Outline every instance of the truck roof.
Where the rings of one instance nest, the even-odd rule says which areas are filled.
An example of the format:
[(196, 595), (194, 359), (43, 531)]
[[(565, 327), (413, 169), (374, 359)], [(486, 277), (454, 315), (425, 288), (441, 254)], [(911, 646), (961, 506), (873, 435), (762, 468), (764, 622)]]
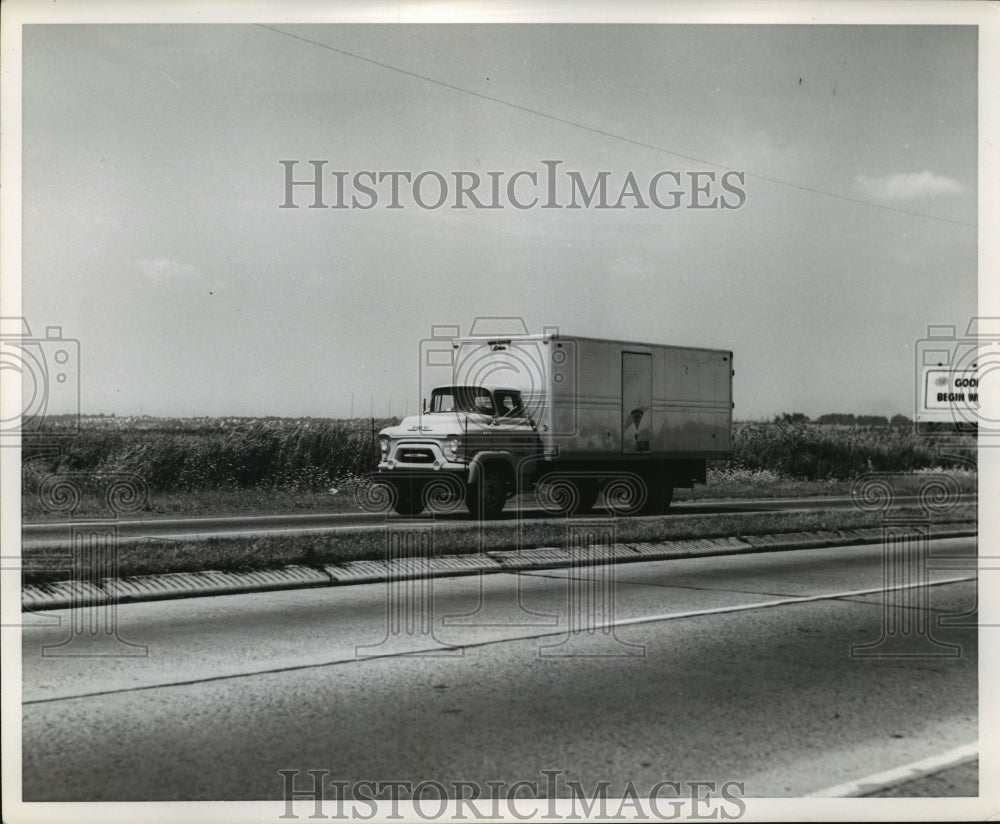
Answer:
[(452, 383), (435, 385), (431, 391), (454, 389), (484, 389), (491, 392), (498, 391), (506, 391), (520, 393), (525, 392), (524, 388), (504, 383), (495, 383), (490, 381), (486, 381), (482, 383)]
[(484, 335), (457, 337), (452, 340), (454, 346), (466, 343), (486, 344), (520, 342), (538, 342), (547, 343), (552, 340), (583, 341), (628, 346), (651, 348), (667, 348), (726, 353), (732, 357), (732, 350), (707, 347), (700, 347), (609, 339), (557, 333), (544, 333), (540, 334)]

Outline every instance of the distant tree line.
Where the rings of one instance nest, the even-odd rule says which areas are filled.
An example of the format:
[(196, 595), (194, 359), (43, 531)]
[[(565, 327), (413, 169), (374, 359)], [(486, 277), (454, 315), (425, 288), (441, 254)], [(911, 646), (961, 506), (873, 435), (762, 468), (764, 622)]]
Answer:
[(856, 426), (872, 426), (893, 427), (910, 426), (913, 422), (908, 416), (897, 414), (890, 418), (878, 415), (856, 415), (852, 413), (830, 413), (821, 415), (813, 421), (803, 413), (785, 413), (774, 416), (774, 423), (793, 424), (804, 424), (811, 423), (833, 425)]

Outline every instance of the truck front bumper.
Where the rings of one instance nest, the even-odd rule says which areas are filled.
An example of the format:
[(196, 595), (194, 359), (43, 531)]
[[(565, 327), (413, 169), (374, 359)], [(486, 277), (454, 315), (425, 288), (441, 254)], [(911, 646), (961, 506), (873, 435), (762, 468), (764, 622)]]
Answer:
[(393, 447), (388, 457), (380, 461), (377, 468), (378, 474), (386, 477), (415, 476), (431, 476), (437, 473), (460, 474), (464, 480), (469, 471), (469, 463), (446, 456), (440, 443), (433, 441), (401, 441)]

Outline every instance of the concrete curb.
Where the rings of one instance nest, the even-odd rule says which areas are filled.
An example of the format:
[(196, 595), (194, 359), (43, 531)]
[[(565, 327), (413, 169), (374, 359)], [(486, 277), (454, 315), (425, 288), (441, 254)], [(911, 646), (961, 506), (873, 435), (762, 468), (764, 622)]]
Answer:
[[(22, 588), (22, 609), (32, 611), (257, 592), (346, 585), (421, 578), (571, 567), (609, 563), (622, 563), (879, 543), (883, 540), (881, 527), (849, 530), (804, 532), (767, 535), (565, 548), (548, 547), (511, 551), (492, 551), (479, 555), (455, 555), (426, 558), (401, 558), (388, 561), (361, 560), (320, 567), (290, 566), (279, 569), (241, 572), (210, 571), (141, 576), (93, 581), (65, 581), (28, 585)], [(930, 529), (932, 538), (976, 537), (977, 523), (967, 522)]]

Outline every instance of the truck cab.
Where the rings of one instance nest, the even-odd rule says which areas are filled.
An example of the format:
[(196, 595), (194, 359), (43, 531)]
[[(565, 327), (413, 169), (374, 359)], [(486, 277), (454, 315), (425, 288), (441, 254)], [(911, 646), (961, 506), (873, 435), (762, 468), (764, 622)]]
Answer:
[(526, 407), (520, 390), (514, 387), (451, 385), (434, 388), (422, 414), (405, 418), (399, 425), (383, 429), (378, 436), (380, 455), (376, 479), (392, 487), (393, 508), (400, 514), (416, 515), (426, 507), (428, 494), (440, 503), (464, 503), (474, 516), (497, 517), (507, 499), (517, 492), (516, 468), (542, 453), (536, 424)]

